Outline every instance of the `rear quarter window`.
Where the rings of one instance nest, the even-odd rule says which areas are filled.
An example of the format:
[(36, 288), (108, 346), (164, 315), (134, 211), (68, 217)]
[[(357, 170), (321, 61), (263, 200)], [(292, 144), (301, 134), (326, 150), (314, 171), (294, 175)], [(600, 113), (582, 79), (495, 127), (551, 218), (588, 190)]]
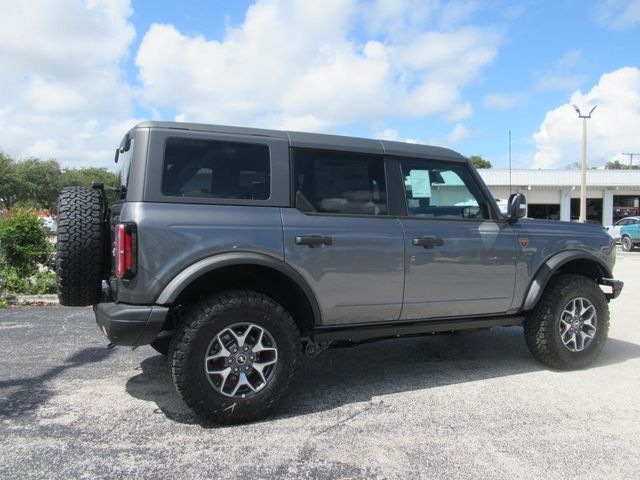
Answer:
[(129, 149), (121, 153), (119, 151), (117, 154), (116, 175), (117, 187), (119, 188), (123, 187), (127, 188), (128, 186), (129, 175), (131, 167), (131, 163), (134, 150), (134, 139), (131, 139)]
[(169, 138), (166, 142), (164, 156), (162, 179), (162, 194), (166, 196), (262, 200), (267, 200), (270, 196), (270, 154), (268, 145), (225, 141), (181, 138)]

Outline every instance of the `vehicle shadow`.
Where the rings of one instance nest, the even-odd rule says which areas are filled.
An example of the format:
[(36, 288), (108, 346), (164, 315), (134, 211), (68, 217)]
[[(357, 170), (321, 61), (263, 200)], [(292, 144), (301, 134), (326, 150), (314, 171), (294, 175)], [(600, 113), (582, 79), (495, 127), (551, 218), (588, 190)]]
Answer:
[(17, 389), (4, 398), (0, 398), (0, 417), (17, 417), (31, 412), (47, 402), (54, 394), (48, 383), (70, 369), (77, 368), (90, 363), (101, 362), (114, 351), (103, 347), (92, 347), (81, 349), (66, 359), (63, 364), (48, 369), (38, 376), (0, 381), (0, 392), (4, 389)]
[[(374, 342), (354, 348), (339, 348), (327, 350), (315, 358), (307, 359), (297, 383), (274, 418), (284, 418), (329, 410), (346, 404), (364, 402), (378, 396), (528, 373), (546, 369), (528, 353), (520, 328), (498, 328), (490, 331), (479, 331)], [(210, 427), (214, 426), (192, 413), (183, 403), (173, 387), (168, 363), (164, 357), (158, 355), (145, 359), (141, 364), (141, 373), (128, 381), (126, 388), (128, 393), (137, 398), (155, 402), (157, 411), (173, 421)], [(640, 345), (609, 338), (601, 355), (592, 368), (604, 367), (640, 357)]]

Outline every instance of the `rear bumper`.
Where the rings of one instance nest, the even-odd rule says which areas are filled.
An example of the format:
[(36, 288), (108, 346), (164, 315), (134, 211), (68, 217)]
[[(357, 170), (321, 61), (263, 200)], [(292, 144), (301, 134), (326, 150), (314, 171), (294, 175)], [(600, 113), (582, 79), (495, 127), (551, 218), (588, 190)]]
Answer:
[(624, 286), (624, 282), (618, 280), (606, 278), (602, 278), (599, 283), (603, 285), (611, 287), (612, 291), (609, 293), (604, 293), (608, 300), (617, 298), (620, 294)]
[(169, 309), (161, 306), (142, 306), (122, 304), (118, 304), (111, 302), (97, 304), (93, 307), (97, 322), (101, 330), (114, 345), (137, 346), (151, 343), (156, 337), (164, 325)]

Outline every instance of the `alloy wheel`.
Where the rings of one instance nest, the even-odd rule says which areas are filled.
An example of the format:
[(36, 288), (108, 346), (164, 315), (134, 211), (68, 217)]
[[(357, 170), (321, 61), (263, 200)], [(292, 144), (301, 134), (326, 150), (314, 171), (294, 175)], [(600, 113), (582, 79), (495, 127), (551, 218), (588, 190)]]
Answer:
[(238, 323), (229, 326), (220, 331), (211, 342), (206, 352), (205, 360), (205, 371), (210, 383), (215, 390), (225, 396), (235, 398), (244, 398), (265, 388), (273, 377), (276, 370), (278, 359), (278, 352), (276, 344), (270, 333), (262, 327), (252, 323)]
[(595, 307), (591, 301), (583, 297), (578, 297), (568, 302), (563, 309), (560, 317), (559, 328), (560, 337), (564, 346), (569, 350), (573, 352), (579, 352), (584, 350), (593, 340), (597, 331), (597, 313)]

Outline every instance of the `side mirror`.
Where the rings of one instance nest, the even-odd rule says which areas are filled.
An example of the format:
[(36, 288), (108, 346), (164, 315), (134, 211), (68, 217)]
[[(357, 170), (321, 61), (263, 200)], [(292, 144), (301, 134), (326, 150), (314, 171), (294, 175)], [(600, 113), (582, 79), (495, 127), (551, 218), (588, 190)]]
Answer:
[(525, 217), (527, 213), (527, 203), (526, 196), (521, 193), (517, 193), (510, 195), (508, 202), (507, 217), (508, 222), (514, 222), (521, 218)]

